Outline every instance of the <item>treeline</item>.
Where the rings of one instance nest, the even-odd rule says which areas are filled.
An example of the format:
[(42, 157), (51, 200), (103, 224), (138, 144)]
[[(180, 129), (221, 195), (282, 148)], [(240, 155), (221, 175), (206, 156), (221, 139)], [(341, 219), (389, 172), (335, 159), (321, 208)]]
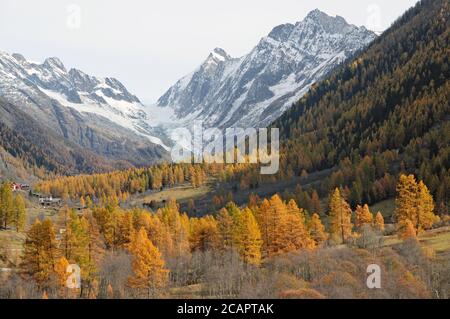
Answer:
[(77, 200), (82, 199), (83, 202), (95, 201), (105, 203), (112, 201), (110, 200), (121, 202), (126, 200), (130, 195), (144, 192), (148, 190), (159, 190), (163, 188), (170, 188), (188, 181), (192, 187), (199, 187), (206, 182), (206, 173), (216, 168), (212, 167), (209, 168), (203, 165), (173, 164), (161, 164), (146, 168), (131, 168), (127, 170), (105, 173), (89, 175), (63, 176), (38, 183), (35, 187), (35, 191), (67, 199)]
[[(302, 251), (312, 251), (342, 243), (367, 249), (376, 242), (379, 247), (385, 226), (382, 213), (372, 214), (367, 205), (357, 206), (354, 213), (339, 190), (335, 189), (330, 196), (327, 216), (321, 217), (316, 212), (311, 214), (300, 208), (294, 200), (283, 201), (278, 194), (263, 200), (253, 197), (247, 206), (240, 208), (230, 201), (216, 216), (207, 215), (201, 218), (191, 218), (179, 211), (179, 207), (175, 201), (171, 201), (163, 208), (153, 213), (140, 209), (123, 210), (114, 202), (100, 207), (92, 204), (81, 212), (66, 207), (62, 209), (54, 219), (37, 220), (28, 231), (24, 245), (24, 252), (19, 269), (22, 278), (32, 278), (43, 297), (76, 297), (89, 298), (118, 296), (115, 292), (122, 296), (126, 292), (129, 296), (150, 298), (168, 295), (171, 287), (180, 287), (204, 282), (205, 278), (201, 278), (187, 266), (194, 256), (209, 254), (238, 258), (243, 265), (255, 269), (287, 254)], [(423, 182), (416, 183), (414, 176), (401, 176), (397, 186), (396, 218), (399, 237), (405, 240), (415, 240), (422, 231), (430, 228), (440, 220), (434, 214), (434, 201)], [(129, 260), (130, 271), (118, 287), (112, 278), (103, 273), (105, 258), (111, 262), (118, 263)], [(77, 264), (81, 270), (81, 287), (77, 290), (69, 290), (65, 288), (69, 274), (66, 270), (69, 264)]]
[(46, 151), (37, 147), (21, 135), (0, 122), (0, 147), (1, 147), (19, 161), (27, 171), (40, 178), (43, 178), (54, 175), (48, 172), (56, 172), (63, 173), (64, 171), (63, 166), (46, 153)]
[[(70, 143), (62, 143), (59, 138), (48, 132), (46, 128), (38, 123), (28, 114), (15, 105), (13, 105), (0, 96), (0, 146), (13, 157), (20, 162), (27, 172), (39, 178), (51, 178), (58, 174), (74, 174), (80, 172), (87, 172), (91, 173), (95, 172), (112, 170), (114, 165), (103, 158), (87, 150), (79, 148), (75, 150)], [(118, 167), (129, 167), (122, 165)]]

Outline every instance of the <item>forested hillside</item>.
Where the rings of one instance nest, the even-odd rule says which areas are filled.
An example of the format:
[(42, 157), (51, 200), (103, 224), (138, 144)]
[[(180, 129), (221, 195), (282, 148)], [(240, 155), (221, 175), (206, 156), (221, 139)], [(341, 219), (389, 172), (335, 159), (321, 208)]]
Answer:
[(426, 1), (421, 2), (411, 9), (359, 56), (343, 66), (324, 81), (316, 85), (296, 104), (271, 126), (279, 127), (284, 140), (281, 174), (286, 176), (288, 171), (298, 175), (305, 171), (309, 173), (335, 167), (334, 173), (322, 183), (320, 189), (323, 193), (336, 186), (348, 187), (349, 197), (352, 204), (364, 202), (372, 203), (393, 196), (395, 177), (400, 172), (414, 173), (426, 182), (435, 197), (440, 213), (448, 210), (450, 182), (450, 106), (450, 71), (449, 67), (450, 47), (450, 7), (447, 0)]
[(31, 168), (36, 167), (34, 168), (42, 167), (44, 171), (46, 170), (56, 172), (63, 172), (62, 165), (58, 163), (45, 151), (29, 141), (19, 133), (7, 127), (7, 126), (0, 122), (0, 144), (7, 153), (16, 158), (25, 165)]
[[(30, 175), (34, 175), (42, 178), (58, 174), (70, 175), (82, 172), (92, 173), (102, 171), (110, 171), (116, 168), (122, 169), (131, 167), (130, 163), (123, 161), (113, 161), (95, 153), (87, 148), (83, 148), (55, 133), (47, 127), (45, 123), (40, 122), (31, 116), (19, 107), (10, 103), (4, 99), (0, 97), (0, 146), (25, 168)], [(88, 132), (81, 131), (77, 132), (81, 135)], [(113, 148), (110, 152), (114, 152)]]
[[(18, 234), (24, 230), (25, 208), (22, 195), (12, 192), (7, 182), (0, 187), (0, 222), (4, 230), (0, 231), (0, 264), (11, 267), (9, 275), (0, 278), (0, 298), (236, 298), (448, 298), (449, 289), (448, 246), (448, 219), (440, 219), (433, 213), (434, 202), (422, 180), (417, 184), (414, 176), (402, 176), (398, 183), (396, 236), (385, 236), (389, 231), (380, 212), (373, 214), (366, 205), (357, 207), (354, 215), (338, 189), (334, 190), (329, 203), (329, 217), (323, 218), (299, 208), (294, 200), (284, 201), (277, 195), (267, 199), (250, 202), (247, 207), (239, 207), (232, 202), (221, 208), (217, 216), (191, 217), (181, 211), (177, 203), (171, 199), (163, 208), (151, 211), (136, 207), (131, 209), (121, 208), (114, 197), (98, 205), (87, 199), (81, 210), (65, 206), (29, 224), (25, 235)], [(366, 265), (375, 263), (381, 266), (386, 283), (383, 289), (369, 290), (366, 286)], [(74, 263), (80, 267), (81, 285), (79, 289), (69, 289), (65, 285), (69, 277), (67, 266)], [(1, 238), (21, 238), (15, 243), (21, 253), (18, 259), (10, 242)], [(439, 244), (427, 243), (430, 239)]]

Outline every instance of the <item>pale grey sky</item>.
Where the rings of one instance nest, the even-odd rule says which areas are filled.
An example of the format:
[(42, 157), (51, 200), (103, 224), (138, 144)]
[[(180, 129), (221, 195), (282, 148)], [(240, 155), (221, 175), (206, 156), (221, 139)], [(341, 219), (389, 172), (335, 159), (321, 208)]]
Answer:
[(406, 10), (415, 4), (418, 0), (314, 0), (153, 0), (147, 1), (129, 0), (0, 0), (0, 50), (22, 53), (27, 59), (41, 61), (50, 56), (58, 56), (68, 68), (75, 67), (93, 75), (116, 77), (126, 85), (129, 90), (146, 102), (156, 101), (174, 82), (197, 67), (215, 47), (221, 47), (234, 57), (245, 55), (275, 26), (284, 23), (294, 23), (304, 18), (309, 11), (317, 8), (331, 15), (340, 15), (350, 23), (377, 31), (383, 31)]

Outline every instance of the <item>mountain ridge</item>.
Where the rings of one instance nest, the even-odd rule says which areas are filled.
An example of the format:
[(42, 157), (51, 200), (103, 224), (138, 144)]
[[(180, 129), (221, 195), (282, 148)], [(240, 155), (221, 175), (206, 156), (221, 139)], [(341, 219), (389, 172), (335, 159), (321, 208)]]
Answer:
[(239, 58), (232, 58), (223, 49), (219, 49), (223, 58), (219, 61), (214, 59), (214, 50), (203, 63), (193, 72), (176, 82), (156, 103), (160, 106), (173, 108), (178, 118), (190, 123), (193, 119), (203, 120), (206, 126), (230, 127), (235, 125), (244, 127), (259, 126), (264, 127), (278, 117), (306, 92), (309, 87), (346, 59), (375, 39), (376, 35), (363, 27), (359, 28), (346, 22), (342, 17), (332, 17), (318, 10), (314, 10), (307, 15), (305, 19), (295, 24), (284, 24), (274, 27), (269, 34), (261, 39), (257, 45), (250, 53)]
[[(63, 152), (72, 173), (99, 171), (135, 166), (149, 165), (168, 157), (164, 144), (151, 134), (147, 116), (138, 98), (129, 92), (122, 83), (116, 79), (95, 77), (73, 68), (67, 71), (63, 63), (56, 57), (48, 58), (42, 63), (29, 62), (21, 54), (11, 54), (0, 51), (0, 95), (3, 99), (3, 112), (8, 108), (16, 112), (10, 112), (9, 116), (1, 116), (0, 121), (11, 129), (24, 136), (32, 143), (38, 143), (38, 147), (44, 147), (39, 136), (30, 136), (31, 127), (40, 127), (40, 132), (50, 138), (58, 147), (58, 151)], [(25, 112), (30, 119), (28, 128), (18, 125), (21, 112)], [(64, 148), (64, 144), (69, 151), (68, 156)]]

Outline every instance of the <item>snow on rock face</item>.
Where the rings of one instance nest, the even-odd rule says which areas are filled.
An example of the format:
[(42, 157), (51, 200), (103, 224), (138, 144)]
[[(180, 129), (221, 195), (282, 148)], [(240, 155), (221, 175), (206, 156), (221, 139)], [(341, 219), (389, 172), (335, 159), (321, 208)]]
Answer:
[(314, 10), (302, 21), (295, 24), (286, 24), (275, 27), (268, 36), (264, 37), (250, 53), (240, 58), (232, 58), (222, 49), (215, 49), (198, 69), (180, 80), (165, 93), (158, 101), (159, 106), (172, 108), (181, 122), (188, 122), (194, 119), (203, 120), (205, 126), (232, 127), (265, 127), (277, 118), (307, 91), (311, 85), (321, 79), (329, 72), (356, 52), (370, 43), (377, 36), (372, 32), (349, 24), (341, 17), (332, 17), (318, 10)]
[(138, 98), (129, 92), (121, 82), (113, 78), (100, 78), (86, 74), (80, 70), (74, 69), (67, 71), (63, 63), (57, 57), (48, 58), (41, 64), (27, 61), (22, 55), (15, 53), (11, 55), (5, 52), (0, 51), (0, 95), (18, 105), (31, 105), (37, 112), (48, 107), (50, 100), (57, 101), (60, 105), (74, 109), (81, 113), (99, 115), (110, 121), (132, 131), (136, 134), (146, 137), (151, 142), (167, 148), (159, 139), (153, 136), (152, 129), (148, 124), (147, 114)]

